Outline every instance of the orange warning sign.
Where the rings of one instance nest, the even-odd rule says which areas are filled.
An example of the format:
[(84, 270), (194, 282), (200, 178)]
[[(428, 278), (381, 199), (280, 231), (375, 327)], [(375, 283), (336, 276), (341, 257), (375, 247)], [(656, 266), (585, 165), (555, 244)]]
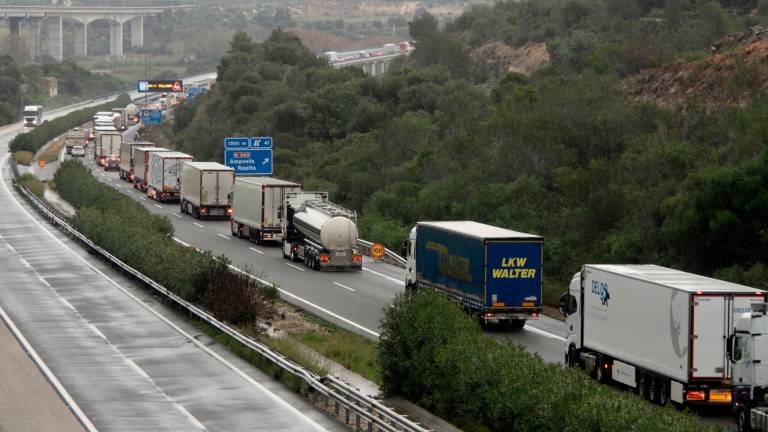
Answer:
[(39, 160), (38, 163), (39, 167), (43, 168), (44, 167), (46, 166), (46, 161), (44, 160)]
[(384, 256), (386, 250), (384, 245), (380, 243), (374, 243), (371, 247), (371, 256), (376, 260), (377, 260)]

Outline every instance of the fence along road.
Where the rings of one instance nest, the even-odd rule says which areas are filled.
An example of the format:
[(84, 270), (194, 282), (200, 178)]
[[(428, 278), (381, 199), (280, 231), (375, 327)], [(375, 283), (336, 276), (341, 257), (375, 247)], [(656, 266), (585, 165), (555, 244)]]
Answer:
[[(0, 306), (5, 311), (89, 421), (100, 430), (194, 431), (199, 430), (285, 430), (289, 431), (344, 430), (341, 426), (317, 411), (307, 402), (284, 390), (264, 375), (254, 371), (246, 373), (193, 338), (189, 333), (134, 297), (113, 272), (100, 270), (74, 249), (76, 245), (37, 219), (37, 215), (11, 191), (8, 159), (6, 155), (0, 173), (0, 256)], [(8, 141), (22, 128), (10, 127), (0, 130), (0, 153), (6, 154)], [(259, 382), (251, 377), (261, 375)]]

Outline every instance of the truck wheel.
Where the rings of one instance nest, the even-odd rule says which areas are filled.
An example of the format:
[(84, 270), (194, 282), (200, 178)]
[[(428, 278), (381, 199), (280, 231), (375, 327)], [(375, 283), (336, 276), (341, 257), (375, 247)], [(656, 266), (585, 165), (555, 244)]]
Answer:
[(749, 413), (745, 407), (741, 407), (738, 412), (737, 417), (737, 430), (740, 432), (751, 432), (752, 430), (751, 426), (750, 421)]
[(287, 259), (291, 258), (289, 257), (291, 256), (285, 253), (286, 248), (286, 244), (284, 240), (281, 243), (281, 251), (283, 258)]
[(578, 360), (578, 355), (574, 346), (572, 344), (569, 348), (567, 356), (567, 364), (569, 368), (575, 368), (579, 365)]
[(655, 377), (649, 377), (648, 381), (648, 400), (654, 404), (658, 403), (658, 382), (659, 380)]
[(666, 378), (660, 378), (658, 386), (659, 390), (658, 401), (660, 406), (665, 406), (669, 403), (670, 399), (669, 391), (669, 380)]
[(608, 370), (602, 366), (605, 361), (602, 357), (598, 357), (596, 364), (596, 368), (595, 375), (597, 381), (601, 383), (605, 383), (608, 381), (609, 375), (607, 374)]
[(639, 374), (636, 391), (639, 396), (644, 399), (648, 399), (647, 386), (647, 376), (645, 372), (641, 371), (640, 370)]

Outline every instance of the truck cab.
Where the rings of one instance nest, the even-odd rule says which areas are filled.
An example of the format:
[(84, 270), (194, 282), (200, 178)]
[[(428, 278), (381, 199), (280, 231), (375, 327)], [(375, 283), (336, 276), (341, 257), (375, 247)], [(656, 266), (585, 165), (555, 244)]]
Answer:
[(581, 314), (579, 314), (581, 294), (581, 272), (576, 272), (572, 278), (567, 292), (563, 293), (560, 298), (560, 311), (566, 317), (565, 322), (567, 334), (565, 348), (565, 364), (571, 367), (575, 367), (578, 361), (577, 354), (577, 347), (581, 347), (581, 333), (578, 331), (581, 327)]
[(727, 348), (728, 359), (732, 364), (734, 389), (733, 394), (733, 412), (740, 431), (768, 431), (768, 304), (752, 304), (751, 312), (742, 314), (736, 321), (734, 334), (729, 337)]

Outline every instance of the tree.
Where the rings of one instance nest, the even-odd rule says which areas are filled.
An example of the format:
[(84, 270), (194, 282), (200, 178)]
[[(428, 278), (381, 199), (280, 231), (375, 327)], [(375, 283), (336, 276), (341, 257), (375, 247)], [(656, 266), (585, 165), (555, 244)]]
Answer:
[(434, 16), (428, 13), (425, 13), (409, 23), (409, 33), (413, 39), (419, 42), (427, 38), (434, 36), (438, 33), (438, 21)]

